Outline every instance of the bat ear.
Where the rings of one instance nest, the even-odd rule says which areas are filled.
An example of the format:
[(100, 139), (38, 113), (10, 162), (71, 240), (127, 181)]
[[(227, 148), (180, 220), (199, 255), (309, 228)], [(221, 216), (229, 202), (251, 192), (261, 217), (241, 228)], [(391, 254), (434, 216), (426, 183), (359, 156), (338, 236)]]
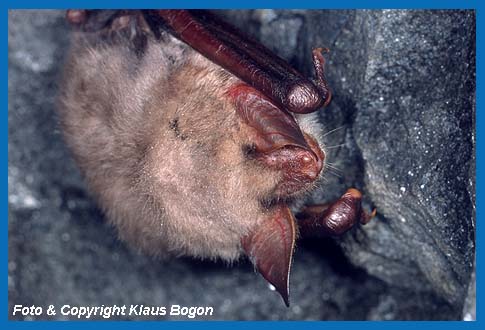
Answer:
[(239, 84), (232, 87), (228, 93), (234, 101), (236, 112), (243, 121), (258, 132), (257, 139), (254, 141), (257, 151), (261, 153), (267, 153), (288, 146), (295, 146), (312, 152), (310, 147), (306, 141), (300, 127), (291, 114), (276, 105), (261, 93), (252, 87), (245, 84)]
[(289, 306), (289, 277), (296, 236), (296, 227), (294, 218), (289, 208), (285, 205), (279, 205), (272, 210), (268, 218), (264, 220), (258, 228), (242, 239), (242, 246), (248, 256), (256, 268), (267, 281), (275, 287), (282, 297), (286, 305)]

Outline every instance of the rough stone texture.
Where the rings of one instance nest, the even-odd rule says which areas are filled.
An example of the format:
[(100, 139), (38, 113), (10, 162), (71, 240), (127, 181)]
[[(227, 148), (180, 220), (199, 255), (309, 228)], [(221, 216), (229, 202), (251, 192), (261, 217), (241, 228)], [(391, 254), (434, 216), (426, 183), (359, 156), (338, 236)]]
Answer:
[[(208, 319), (242, 320), (255, 319), (349, 320), (416, 319), (473, 319), (475, 315), (474, 257), (475, 207), (475, 13), (471, 11), (225, 11), (223, 15), (259, 39), (302, 71), (311, 74), (310, 49), (315, 46), (329, 47), (331, 52), (327, 58), (328, 77), (334, 93), (333, 103), (320, 114), (327, 133), (326, 137), (329, 165), (325, 184), (315, 193), (314, 202), (335, 199), (351, 185), (363, 190), (369, 207), (376, 206), (379, 214), (370, 224), (336, 240), (310, 241), (299, 244), (291, 277), (291, 306), (288, 310), (279, 298), (252, 269), (246, 260), (232, 266), (188, 259), (158, 261), (138, 254), (117, 240), (114, 230), (105, 224), (102, 216), (89, 196), (60, 136), (54, 111), (57, 80), (67, 45), (68, 31), (61, 11), (12, 11), (9, 17), (9, 309), (15, 304), (47, 306), (82, 305), (142, 304), (152, 306), (214, 306), (215, 314)], [(157, 319), (181, 319), (174, 315)], [(54, 319), (68, 318), (59, 314)]]
[[(470, 171), (474, 164), (474, 91), (475, 71), (474, 14), (459, 12), (385, 12), (357, 13), (354, 23), (365, 31), (366, 41), (354, 51), (354, 60), (360, 57), (365, 65), (355, 70), (349, 87), (356, 91), (351, 99), (356, 111), (351, 134), (359, 149), (365, 172), (365, 187), (379, 211), (379, 220), (365, 230), (346, 237), (343, 245), (354, 263), (365, 267), (368, 272), (388, 282), (415, 290), (432, 290), (451, 304), (463, 301), (472, 268), (474, 232), (473, 211), (474, 199), (469, 190), (475, 183)], [(335, 58), (341, 58), (337, 46)]]

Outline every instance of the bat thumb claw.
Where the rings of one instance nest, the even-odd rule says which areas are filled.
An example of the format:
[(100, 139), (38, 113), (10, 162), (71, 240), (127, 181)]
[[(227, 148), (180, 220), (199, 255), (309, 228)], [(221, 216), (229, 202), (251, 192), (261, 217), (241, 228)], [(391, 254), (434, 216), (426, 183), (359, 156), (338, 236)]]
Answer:
[(331, 51), (327, 48), (317, 48), (312, 51), (313, 62), (317, 79), (316, 79), (315, 83), (318, 88), (323, 99), (323, 107), (327, 106), (330, 102), (332, 93), (329, 88), (327, 81), (325, 77), (325, 59), (323, 54)]
[(377, 212), (377, 210), (375, 207), (372, 212), (370, 214), (366, 213), (363, 209), (362, 212), (360, 222), (360, 223), (364, 225), (370, 222), (371, 219), (374, 218)]

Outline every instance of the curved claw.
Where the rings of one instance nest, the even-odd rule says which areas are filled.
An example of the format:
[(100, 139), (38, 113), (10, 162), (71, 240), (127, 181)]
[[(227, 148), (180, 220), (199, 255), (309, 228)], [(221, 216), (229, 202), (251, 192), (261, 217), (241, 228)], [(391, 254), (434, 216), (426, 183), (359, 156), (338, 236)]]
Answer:
[(325, 58), (323, 57), (323, 53), (327, 53), (331, 51), (327, 48), (317, 48), (312, 51), (313, 62), (317, 78), (315, 82), (324, 100), (323, 107), (327, 106), (331, 100), (332, 94), (329, 88), (328, 83), (325, 77)]
[(375, 207), (370, 214), (366, 213), (363, 209), (361, 215), (360, 223), (364, 225), (370, 222), (371, 219), (374, 218), (377, 212), (377, 210)]

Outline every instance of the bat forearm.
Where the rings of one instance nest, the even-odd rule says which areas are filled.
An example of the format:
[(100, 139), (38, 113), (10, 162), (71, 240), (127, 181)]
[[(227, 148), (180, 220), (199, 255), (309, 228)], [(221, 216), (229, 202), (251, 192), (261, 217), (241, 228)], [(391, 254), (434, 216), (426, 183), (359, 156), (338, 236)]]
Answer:
[(317, 71), (317, 85), (310, 81), (293, 68), (285, 61), (255, 40), (241, 34), (238, 30), (206, 11), (192, 10), (150, 10), (145, 12), (146, 19), (154, 31), (162, 26), (166, 27), (177, 37), (211, 60), (263, 93), (273, 101), (288, 111), (298, 113), (307, 113), (315, 111), (329, 101), (330, 95), (326, 82), (320, 84), (323, 78), (323, 70)]

